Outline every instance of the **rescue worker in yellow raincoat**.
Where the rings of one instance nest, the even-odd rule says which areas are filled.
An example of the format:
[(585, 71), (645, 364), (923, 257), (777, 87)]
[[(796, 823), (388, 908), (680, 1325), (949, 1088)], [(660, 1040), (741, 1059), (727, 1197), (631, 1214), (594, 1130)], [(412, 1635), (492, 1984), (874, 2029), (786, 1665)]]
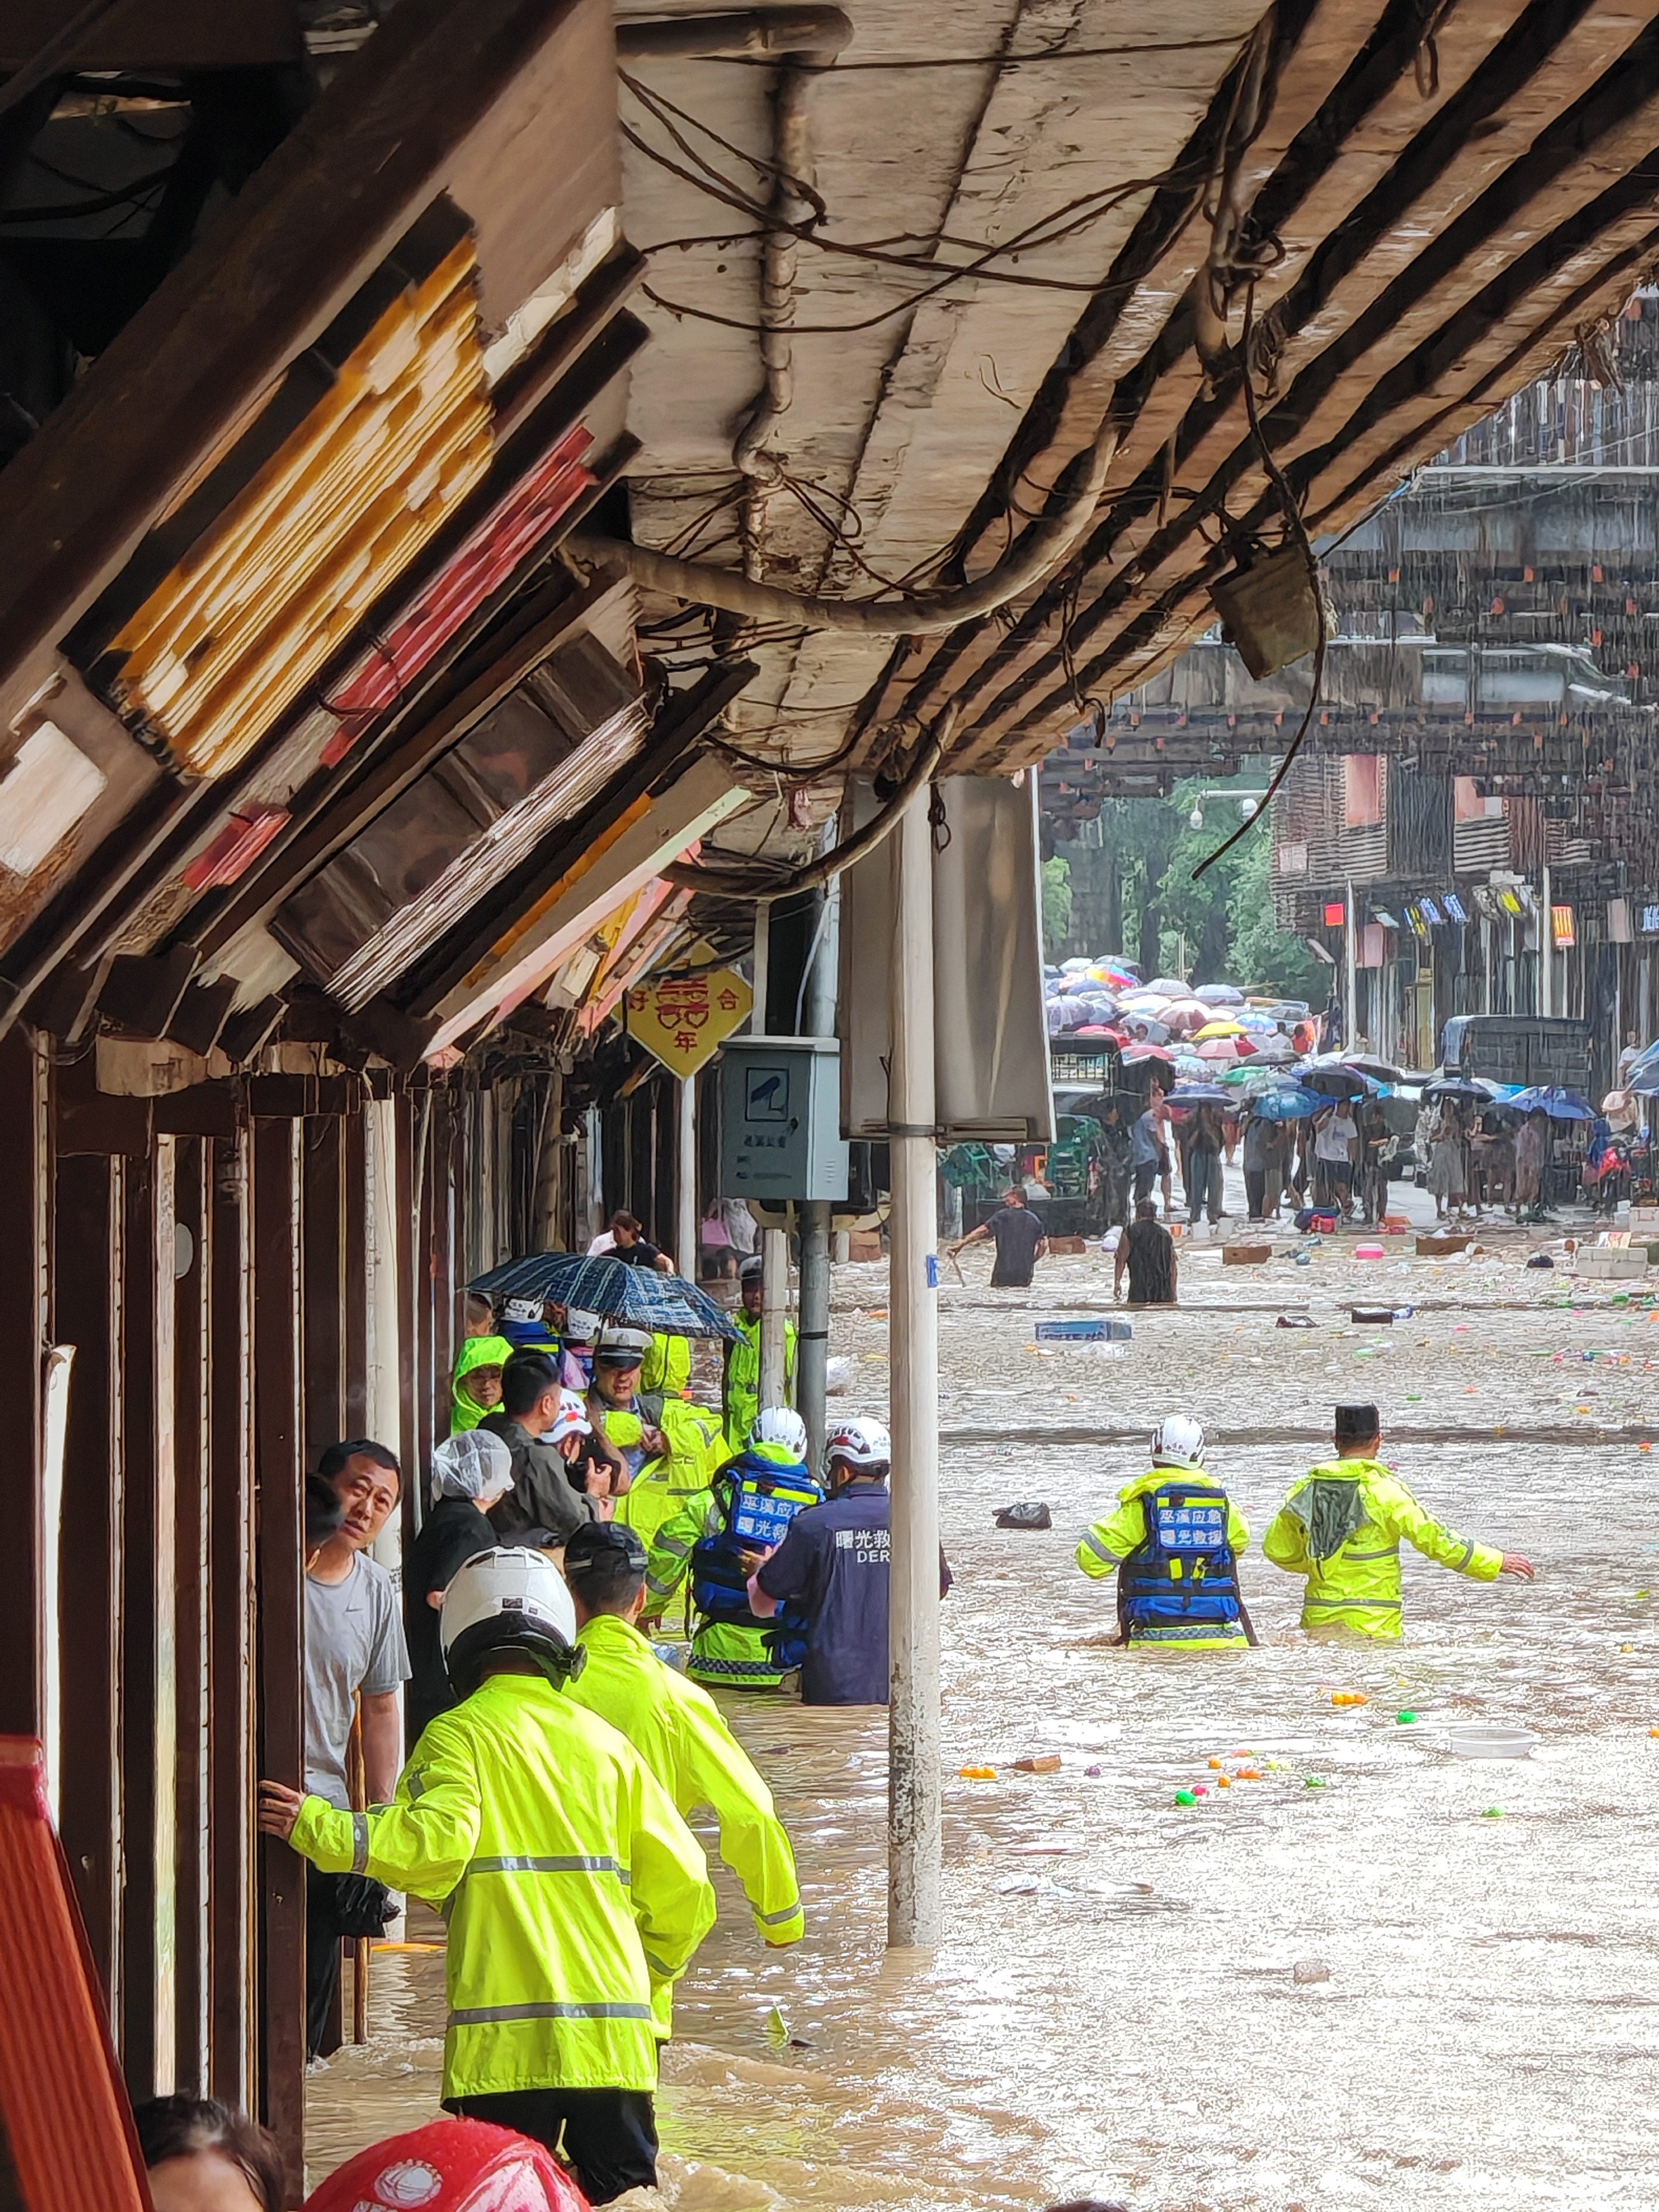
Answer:
[(1335, 1460), (1316, 1467), (1290, 1494), (1265, 1534), (1263, 1553), (1275, 1565), (1307, 1578), (1301, 1626), (1316, 1635), (1394, 1641), (1402, 1635), (1401, 1540), (1407, 1541), (1425, 1558), (1478, 1581), (1493, 1582), (1501, 1573), (1530, 1580), (1536, 1571), (1530, 1560), (1459, 1535), (1436, 1520), (1380, 1458), (1380, 1416), (1375, 1405), (1339, 1405), (1335, 1410)]
[(655, 2183), (654, 2092), (660, 2030), (654, 2000), (684, 1969), (715, 1917), (704, 1854), (650, 1766), (617, 1730), (562, 1692), (584, 1663), (570, 1593), (555, 1567), (535, 1550), (496, 1548), (465, 1562), (447, 1587), (440, 1624), (444, 1658), (461, 1704), (428, 1723), (388, 1806), (353, 1813), (269, 1781), (260, 1784), (259, 1826), (327, 1870), (360, 1872), (444, 1905), (448, 1921), (445, 2108), (517, 2130), (562, 2153), (592, 2205)]
[(714, 1414), (681, 1398), (642, 1391), (641, 1370), (654, 1347), (648, 1331), (606, 1324), (594, 1340), (592, 1381), (587, 1397), (588, 1414), (595, 1430), (626, 1468), (629, 1483), (616, 1505), (616, 1519), (634, 1528), (648, 1547), (664, 1522), (706, 1494), (713, 1468), (720, 1455), (720, 1431)]
[(1152, 1468), (1121, 1490), (1116, 1512), (1092, 1527), (1076, 1550), (1077, 1563), (1085, 1574), (1100, 1580), (1116, 1574), (1120, 1640), (1128, 1644), (1192, 1650), (1241, 1649), (1255, 1640), (1238, 1588), (1237, 1561), (1248, 1545), (1249, 1531), (1243, 1516), (1219, 1484), (1204, 1472), (1206, 1442), (1202, 1426), (1188, 1416), (1167, 1418), (1152, 1435)]
[[(562, 1567), (573, 1596), (586, 1664), (565, 1694), (611, 1723), (634, 1745), (685, 1816), (703, 1804), (713, 1808), (719, 1824), (720, 1856), (741, 1881), (759, 1935), (767, 1945), (781, 1948), (800, 1940), (805, 1927), (793, 1850), (769, 1790), (706, 1691), (659, 1659), (635, 1625), (646, 1602), (647, 1552), (633, 1530), (615, 1522), (596, 1522), (578, 1532), (566, 1547)], [(670, 1991), (659, 1992), (659, 2021), (668, 2029)]]
[[(761, 1346), (764, 1320), (764, 1262), (758, 1255), (744, 1261), (740, 1272), (740, 1305), (731, 1317), (739, 1334), (726, 1346), (723, 1395), (726, 1445), (732, 1453), (744, 1451), (760, 1410)], [(795, 1324), (785, 1320), (785, 1350), (784, 1404), (793, 1400), (798, 1346)]]
[(757, 1415), (744, 1449), (717, 1467), (709, 1491), (659, 1528), (650, 1550), (647, 1582), (648, 1613), (660, 1617), (683, 1580), (690, 1576), (691, 1611), (696, 1617), (687, 1672), (693, 1680), (749, 1690), (775, 1691), (806, 1657), (808, 1620), (793, 1603), (761, 1620), (754, 1612), (748, 1579), (787, 1532), (797, 1515), (823, 1502), (823, 1492), (805, 1467), (808, 1441), (805, 1422), (792, 1408), (768, 1408)]

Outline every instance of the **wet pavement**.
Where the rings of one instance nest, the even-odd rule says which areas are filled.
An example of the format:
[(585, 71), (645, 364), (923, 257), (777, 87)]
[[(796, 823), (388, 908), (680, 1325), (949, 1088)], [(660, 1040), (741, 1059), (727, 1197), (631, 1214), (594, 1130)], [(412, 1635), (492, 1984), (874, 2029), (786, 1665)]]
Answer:
[[(1486, 1228), (1471, 1259), (1357, 1261), (1352, 1236), (1249, 1269), (1188, 1253), (1179, 1311), (1139, 1315), (1124, 1354), (1038, 1348), (1036, 1320), (1109, 1304), (1109, 1266), (1097, 1255), (1049, 1261), (1031, 1292), (989, 1292), (977, 1252), (941, 1289), (945, 1539), (958, 1579), (944, 1615), (947, 1941), (934, 1957), (884, 1952), (884, 1714), (726, 1699), (791, 1827), (802, 1870), (810, 1934), (793, 1953), (766, 1954), (723, 1868), (721, 1923), (683, 1984), (661, 2098), (665, 2199), (692, 2212), (763, 2206), (1024, 2206), (1093, 2195), (1152, 2212), (1639, 2204), (1659, 2202), (1659, 2157), (1648, 2122), (1659, 2062), (1659, 1735), (1656, 1479), (1646, 1429), (1659, 1338), (1639, 1285), (1587, 1285), (1520, 1264), (1549, 1239)], [(1193, 1410), (1211, 1425), (1212, 1459), (1258, 1534), (1341, 1397), (1379, 1401), (1400, 1474), (1452, 1525), (1538, 1561), (1536, 1583), (1474, 1584), (1407, 1554), (1407, 1643), (1367, 1652), (1308, 1644), (1295, 1628), (1299, 1586), (1250, 1554), (1243, 1575), (1261, 1646), (1239, 1657), (1129, 1656), (1110, 1645), (1111, 1595), (1072, 1565), (1079, 1534), (1145, 1462), (1143, 1435), (1165, 1411)], [(376, 1955), (369, 2045), (342, 2054), (311, 2083), (313, 2179), (366, 2142), (431, 2114), (438, 2087), (443, 1960), (434, 1947)], [(885, 1405), (884, 1271), (837, 1270), (834, 1348), (857, 1361), (847, 1410)], [(1520, 1722), (1540, 1741), (1520, 1763), (1454, 1759), (1439, 1732), (1466, 1720)], [(1049, 1504), (1051, 1533), (998, 1532), (994, 1509), (1022, 1498)], [(1386, 1328), (1352, 1324), (1358, 1300), (1418, 1308)], [(1011, 1775), (1009, 1760), (1058, 1752), (1057, 1773)], [(441, 1925), (417, 1911), (410, 1937), (435, 1947)], [(1202, 1782), (1212, 1796), (1188, 1808), (1175, 1796)]]

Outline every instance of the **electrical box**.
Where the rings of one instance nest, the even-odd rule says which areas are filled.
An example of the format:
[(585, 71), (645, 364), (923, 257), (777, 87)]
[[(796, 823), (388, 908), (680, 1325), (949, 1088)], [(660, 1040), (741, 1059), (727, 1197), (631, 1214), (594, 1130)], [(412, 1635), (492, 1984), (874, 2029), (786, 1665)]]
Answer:
[(836, 1038), (811, 1036), (749, 1037), (726, 1042), (721, 1058), (721, 1195), (767, 1201), (817, 1200), (844, 1201), (848, 1194), (848, 1148), (841, 1137), (840, 1044)]

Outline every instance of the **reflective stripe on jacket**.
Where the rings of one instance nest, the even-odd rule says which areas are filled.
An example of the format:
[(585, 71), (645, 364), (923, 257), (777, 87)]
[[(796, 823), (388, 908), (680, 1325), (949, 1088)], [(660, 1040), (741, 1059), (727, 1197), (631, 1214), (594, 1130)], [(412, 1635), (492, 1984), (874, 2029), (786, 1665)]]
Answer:
[(649, 1765), (617, 1731), (538, 1676), (498, 1674), (424, 1730), (389, 1807), (353, 1814), (307, 1796), (293, 1832), (294, 1847), (327, 1871), (359, 1871), (444, 1905), (449, 1925), (444, 2095), (456, 2097), (532, 2088), (654, 2088), (658, 2066), (653, 1996), (683, 1972), (715, 1917), (704, 1854)]
[(805, 1934), (799, 1881), (789, 1838), (775, 1812), (772, 1795), (707, 1692), (658, 1659), (637, 1630), (615, 1616), (598, 1615), (583, 1625), (578, 1638), (589, 1654), (585, 1669), (568, 1687), (565, 1695), (605, 1718), (626, 1736), (665, 1786), (683, 1814), (704, 1803), (713, 1808), (720, 1825), (720, 1855), (741, 1881), (761, 1936), (771, 1945), (790, 1944)]
[[(1398, 1639), (1402, 1629), (1402, 1583), (1400, 1549), (1402, 1539), (1434, 1562), (1481, 1581), (1495, 1580), (1501, 1570), (1502, 1552), (1456, 1534), (1434, 1519), (1386, 1465), (1370, 1460), (1342, 1459), (1316, 1468), (1290, 1494), (1264, 1536), (1263, 1553), (1275, 1565), (1308, 1577), (1301, 1623), (1307, 1629), (1338, 1629), (1375, 1639)], [(1309, 1523), (1316, 1513), (1315, 1484), (1356, 1486), (1352, 1505), (1359, 1516), (1336, 1549), (1321, 1559), (1313, 1556)]]
[[(1090, 1577), (1101, 1580), (1114, 1575), (1146, 1543), (1147, 1530), (1144, 1499), (1182, 1474), (1182, 1468), (1155, 1468), (1120, 1491), (1117, 1510), (1092, 1526), (1075, 1551), (1076, 1564)], [(1176, 1644), (1185, 1648), (1219, 1648), (1245, 1642), (1242, 1622), (1176, 1626), (1137, 1633), (1132, 1641)], [(1249, 1544), (1249, 1528), (1236, 1503), (1227, 1498), (1227, 1537), (1236, 1560), (1243, 1555)], [(1194, 1476), (1208, 1486), (1208, 1478)]]

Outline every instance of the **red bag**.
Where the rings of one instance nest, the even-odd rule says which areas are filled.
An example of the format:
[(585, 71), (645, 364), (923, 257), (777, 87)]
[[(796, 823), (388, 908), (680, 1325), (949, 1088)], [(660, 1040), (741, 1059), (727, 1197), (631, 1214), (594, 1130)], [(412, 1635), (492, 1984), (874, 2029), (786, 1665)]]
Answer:
[(589, 2212), (585, 2197), (543, 2145), (511, 2130), (475, 2119), (445, 2118), (372, 2147), (337, 2170), (307, 2199), (306, 2212)]

